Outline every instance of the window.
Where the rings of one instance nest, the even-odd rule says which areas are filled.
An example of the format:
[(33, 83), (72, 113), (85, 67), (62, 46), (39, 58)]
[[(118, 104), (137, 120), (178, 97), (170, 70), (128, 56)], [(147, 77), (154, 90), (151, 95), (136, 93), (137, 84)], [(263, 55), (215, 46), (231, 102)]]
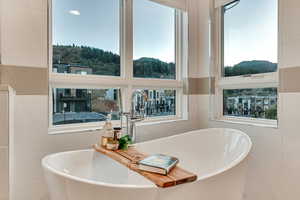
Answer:
[(219, 62), (217, 70), (219, 75), (216, 84), (217, 88), (218, 104), (223, 106), (217, 111), (218, 118), (224, 119), (228, 118), (233, 119), (251, 119), (255, 122), (255, 119), (264, 120), (277, 120), (277, 98), (278, 76), (277, 70), (278, 20), (278, 4), (277, 0), (268, 0), (264, 1), (256, 0), (236, 0), (216, 10), (221, 14), (218, 27), (221, 27), (219, 38)]
[(119, 97), (114, 94), (120, 92), (116, 89), (79, 89), (53, 88), (53, 125), (58, 125), (78, 123), (97, 122), (106, 120), (106, 116), (110, 113), (112, 113), (112, 119), (119, 119), (120, 104)]
[[(145, 112), (147, 116), (152, 117), (173, 116), (171, 115), (175, 116), (176, 114), (176, 90), (164, 89), (150, 90), (152, 89), (144, 89), (143, 91), (147, 94), (148, 98), (146, 104)], [(135, 105), (134, 106), (138, 108), (137, 102), (139, 102), (140, 101), (135, 101)], [(151, 95), (153, 92), (157, 94), (157, 96), (153, 96)]]
[(253, 118), (260, 118), (264, 119), (277, 120), (277, 88), (258, 88), (256, 89), (224, 89), (223, 92), (223, 111), (224, 115), (229, 116), (237, 116), (237, 117), (241, 116)]
[[(108, 114), (112, 113), (113, 120), (120, 120), (120, 111), (130, 111), (131, 95), (134, 90), (144, 90), (148, 97), (145, 110), (148, 120), (182, 119), (184, 107), (179, 103), (185, 100), (182, 94), (183, 86), (182, 76), (187, 64), (186, 54), (187, 50), (186, 46), (187, 14), (183, 11), (158, 4), (148, 0), (135, 0), (131, 1), (119, 0), (91, 0), (88, 4), (80, 0), (52, 0), (50, 31), (50, 67), (50, 93), (52, 97), (49, 101), (50, 111), (50, 132), (71, 131), (83, 128), (88, 129), (99, 126), (106, 119)], [(135, 100), (136, 108), (139, 101)]]
[(82, 0), (53, 0), (53, 13), (52, 11), (53, 20), (52, 32), (53, 42), (52, 51), (53, 49), (52, 62), (53, 66), (52, 68), (54, 72), (76, 74), (90, 74), (114, 76), (120, 76), (120, 49), (119, 45), (120, 41), (119, 27), (120, 9), (120, 4), (119, 0), (91, 0), (86, 4), (84, 5)]
[(134, 46), (133, 50), (134, 64), (134, 77), (143, 78), (175, 79), (176, 79), (175, 54), (175, 10), (171, 8), (156, 4), (148, 0), (134, 0), (133, 27), (134, 32), (133, 37)]

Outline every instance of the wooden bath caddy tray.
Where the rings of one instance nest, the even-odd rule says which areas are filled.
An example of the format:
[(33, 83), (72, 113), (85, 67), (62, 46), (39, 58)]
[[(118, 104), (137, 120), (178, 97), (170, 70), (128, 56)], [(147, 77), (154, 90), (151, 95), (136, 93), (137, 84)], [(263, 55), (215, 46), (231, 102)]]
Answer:
[(106, 155), (116, 161), (124, 165), (130, 169), (140, 174), (151, 181), (159, 187), (165, 188), (181, 184), (195, 181), (197, 179), (197, 175), (196, 175), (185, 170), (177, 166), (172, 170), (170, 172), (167, 176), (154, 173), (143, 171), (138, 169), (137, 165), (137, 161), (141, 160), (148, 156), (148, 155), (138, 151), (136, 148), (132, 147), (128, 148), (128, 150), (118, 150), (114, 151), (108, 150), (98, 145), (93, 145), (93, 147), (96, 151)]

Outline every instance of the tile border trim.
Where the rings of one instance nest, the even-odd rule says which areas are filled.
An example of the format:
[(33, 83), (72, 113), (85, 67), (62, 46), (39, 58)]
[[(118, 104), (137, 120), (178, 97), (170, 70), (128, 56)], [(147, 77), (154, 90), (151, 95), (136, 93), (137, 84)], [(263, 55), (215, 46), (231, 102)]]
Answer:
[(0, 65), (0, 84), (5, 84), (11, 86), (16, 91), (16, 95), (48, 95), (48, 69), (46, 68), (28, 67), (19, 66), (5, 65)]
[(184, 93), (186, 95), (205, 95), (214, 94), (215, 92), (215, 78), (213, 77), (202, 77), (200, 78), (188, 78), (183, 81), (185, 82)]

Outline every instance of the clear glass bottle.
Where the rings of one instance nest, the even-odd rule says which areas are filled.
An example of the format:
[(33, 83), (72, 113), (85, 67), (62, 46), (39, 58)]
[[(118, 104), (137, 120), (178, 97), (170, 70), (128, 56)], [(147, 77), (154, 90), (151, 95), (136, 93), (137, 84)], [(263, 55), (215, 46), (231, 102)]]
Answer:
[(103, 133), (101, 141), (101, 145), (105, 147), (106, 147), (107, 143), (109, 139), (114, 137), (114, 133), (113, 126), (111, 121), (112, 115), (110, 114), (108, 114), (106, 121), (103, 127), (102, 133)]

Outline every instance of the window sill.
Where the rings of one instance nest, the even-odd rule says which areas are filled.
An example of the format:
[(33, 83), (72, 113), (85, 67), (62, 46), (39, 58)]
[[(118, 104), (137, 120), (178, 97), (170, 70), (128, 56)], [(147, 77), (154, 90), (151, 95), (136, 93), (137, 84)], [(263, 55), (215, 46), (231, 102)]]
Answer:
[(277, 120), (272, 120), (254, 119), (245, 119), (237, 117), (223, 117), (225, 118), (215, 119), (210, 119), (210, 121), (216, 122), (220, 122), (234, 124), (243, 125), (259, 127), (265, 128), (269, 128), (278, 129), (278, 124)]
[(69, 134), (78, 133), (84, 133), (89, 132), (93, 133), (102, 130), (102, 126), (97, 126), (99, 127), (93, 126), (86, 126), (82, 127), (78, 126), (79, 127), (66, 126), (62, 126), (58, 127), (54, 126), (55, 127), (49, 127), (48, 130), (48, 134), (51, 135)]
[[(65, 134), (80, 133), (84, 133), (89, 132), (93, 133), (101, 131), (104, 124), (104, 122), (100, 123), (96, 123), (82, 124), (77, 124), (57, 126), (49, 127), (48, 130), (48, 134), (53, 135)], [(135, 125), (138, 127), (142, 126), (157, 125), (162, 125), (167, 123), (180, 122), (188, 121), (185, 119), (177, 117), (161, 117), (156, 119), (154, 118), (144, 120), (146, 121), (139, 122)], [(113, 121), (113, 126), (120, 126), (120, 125), (119, 121)]]
[(140, 126), (144, 126), (155, 125), (164, 124), (176, 122), (183, 122), (188, 120), (183, 118), (177, 117), (165, 117), (167, 118), (154, 119), (156, 118), (152, 119), (149, 119), (141, 122), (137, 124), (138, 128)]

